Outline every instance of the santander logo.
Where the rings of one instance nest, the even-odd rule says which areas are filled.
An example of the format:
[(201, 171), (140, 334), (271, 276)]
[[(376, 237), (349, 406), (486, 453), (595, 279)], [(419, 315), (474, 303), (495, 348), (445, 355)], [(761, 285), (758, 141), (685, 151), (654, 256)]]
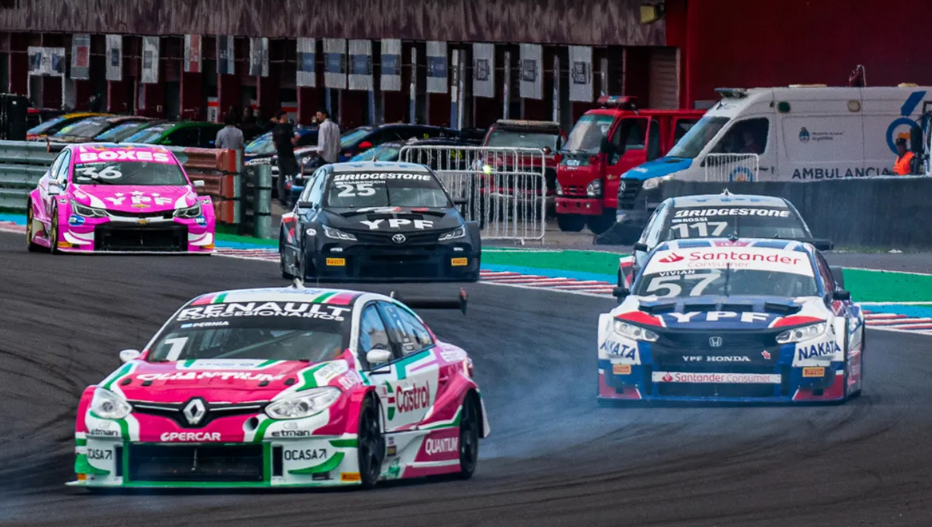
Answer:
[(664, 374), (663, 379), (662, 377), (663, 382), (669, 382), (673, 381), (673, 376), (668, 372)]
[(669, 253), (671, 254), (658, 260), (662, 263), (675, 263), (684, 260), (684, 257), (678, 255), (674, 253)]

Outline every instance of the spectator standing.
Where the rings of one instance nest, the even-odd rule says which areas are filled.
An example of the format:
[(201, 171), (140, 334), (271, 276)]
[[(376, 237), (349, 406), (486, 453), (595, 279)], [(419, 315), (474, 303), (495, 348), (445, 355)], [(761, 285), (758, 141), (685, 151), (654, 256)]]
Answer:
[(257, 135), (257, 121), (251, 106), (247, 106), (244, 110), (240, 124), (240, 128), (242, 131), (245, 139), (251, 139)]
[(318, 139), (318, 144), (320, 165), (334, 163), (338, 161), (341, 149), (340, 142), (340, 130), (338, 125), (329, 119), (329, 115), (325, 109), (320, 109), (316, 114), (316, 119), (319, 124)]
[(242, 131), (236, 127), (237, 116), (231, 112), (225, 116), (225, 127), (218, 131), (215, 141), (215, 148), (221, 148), (240, 150), (244, 148), (244, 136)]
[(290, 203), (288, 192), (290, 188), (287, 184), (298, 172), (298, 166), (294, 151), (294, 144), (296, 140), (296, 135), (292, 124), (288, 121), (286, 112), (279, 110), (272, 120), (276, 123), (272, 131), (272, 137), (277, 152), (279, 172), (277, 186), (279, 200), (286, 208)]
[(914, 174), (913, 165), (914, 156), (913, 152), (907, 150), (906, 138), (898, 138), (895, 142), (898, 156), (897, 157), (894, 164), (894, 173), (897, 175), (909, 175)]

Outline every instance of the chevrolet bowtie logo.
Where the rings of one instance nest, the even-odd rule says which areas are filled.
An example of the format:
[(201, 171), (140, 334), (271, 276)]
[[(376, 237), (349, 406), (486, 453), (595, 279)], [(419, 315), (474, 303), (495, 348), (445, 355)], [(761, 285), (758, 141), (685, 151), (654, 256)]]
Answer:
[(182, 411), (189, 425), (197, 425), (203, 418), (206, 414), (206, 406), (203, 400), (196, 398), (189, 401)]

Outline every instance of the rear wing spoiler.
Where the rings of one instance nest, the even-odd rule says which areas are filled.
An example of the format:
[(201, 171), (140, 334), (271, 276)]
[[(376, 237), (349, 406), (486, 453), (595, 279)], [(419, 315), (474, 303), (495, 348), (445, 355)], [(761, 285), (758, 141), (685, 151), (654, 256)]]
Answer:
[(445, 309), (458, 309), (465, 315), (467, 311), (467, 305), (468, 301), (465, 289), (461, 288), (457, 299), (442, 299), (433, 297), (401, 296), (398, 292), (392, 291), (390, 297), (400, 302), (413, 309), (434, 309), (438, 310)]

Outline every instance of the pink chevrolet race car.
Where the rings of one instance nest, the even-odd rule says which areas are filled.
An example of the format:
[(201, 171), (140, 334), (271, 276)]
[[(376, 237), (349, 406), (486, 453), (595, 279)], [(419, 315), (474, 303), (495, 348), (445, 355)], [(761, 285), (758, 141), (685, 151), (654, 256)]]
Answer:
[(195, 188), (203, 186), (203, 182), (191, 182), (175, 156), (164, 147), (108, 144), (66, 145), (29, 196), (27, 204), (27, 244), (30, 252), (47, 248), (51, 253), (64, 252), (179, 252), (209, 254), (214, 250), (215, 219), (210, 197), (197, 195)]
[(369, 488), (381, 480), (453, 474), (469, 478), (477, 466), (479, 438), (489, 435), (484, 404), (472, 375), (472, 362), (462, 349), (440, 341), (410, 307), (466, 309), (465, 291), (458, 300), (408, 299), (405, 304), (387, 296), (343, 290), (306, 289), (298, 283), (292, 288), (238, 290), (199, 296), (177, 311), (142, 351), (124, 350), (120, 355), (125, 364), (97, 385), (86, 388), (79, 402), (76, 427), (76, 480), (69, 485), (95, 487), (254, 487), (354, 485)]

